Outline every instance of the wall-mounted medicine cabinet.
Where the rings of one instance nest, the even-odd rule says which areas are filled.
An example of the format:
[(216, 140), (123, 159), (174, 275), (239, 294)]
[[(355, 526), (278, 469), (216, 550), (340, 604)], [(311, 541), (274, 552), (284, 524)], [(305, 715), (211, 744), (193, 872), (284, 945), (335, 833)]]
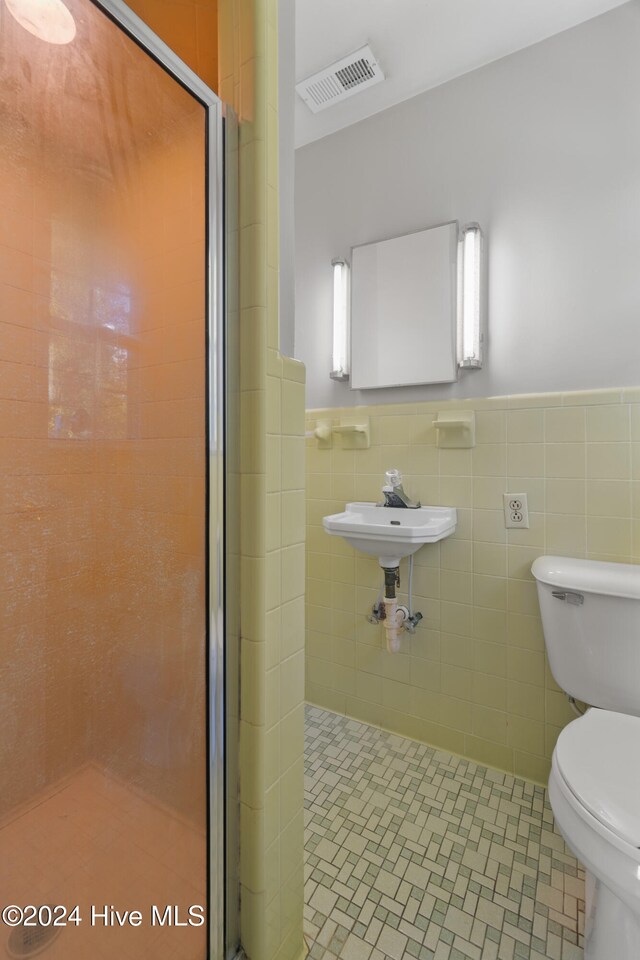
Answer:
[(395, 238), (353, 247), (351, 263), (351, 389), (368, 389), (430, 383), (454, 382), (457, 378), (456, 345), (456, 301), (458, 224), (454, 222)]

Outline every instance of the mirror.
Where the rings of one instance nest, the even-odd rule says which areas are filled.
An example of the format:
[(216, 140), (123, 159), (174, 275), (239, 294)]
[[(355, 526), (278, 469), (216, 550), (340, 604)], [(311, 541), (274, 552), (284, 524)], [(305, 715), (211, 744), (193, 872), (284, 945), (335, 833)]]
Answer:
[(456, 289), (458, 224), (453, 222), (395, 238), (353, 247), (351, 261), (351, 353), (352, 359), (351, 386), (353, 390), (451, 382), (457, 379), (456, 348)]

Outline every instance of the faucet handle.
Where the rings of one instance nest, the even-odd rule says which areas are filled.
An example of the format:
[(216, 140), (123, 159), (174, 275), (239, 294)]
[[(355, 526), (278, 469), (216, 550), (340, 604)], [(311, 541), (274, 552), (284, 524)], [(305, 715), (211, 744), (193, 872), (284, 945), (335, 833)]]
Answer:
[(385, 473), (386, 480), (386, 484), (392, 488), (397, 487), (402, 485), (402, 474), (397, 468), (393, 468), (389, 470)]

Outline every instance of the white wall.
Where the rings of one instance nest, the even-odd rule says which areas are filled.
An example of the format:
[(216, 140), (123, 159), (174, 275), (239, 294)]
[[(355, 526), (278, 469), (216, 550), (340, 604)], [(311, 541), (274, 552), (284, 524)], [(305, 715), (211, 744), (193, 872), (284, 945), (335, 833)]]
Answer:
[[(594, 388), (640, 384), (640, 0), (633, 0), (611, 12), (451, 82), (296, 151), (296, 306), (295, 355), (307, 365), (307, 407)], [(484, 370), (464, 374), (457, 384), (361, 391), (330, 381), (332, 257), (349, 255), (351, 246), (416, 230), (453, 219), (480, 222), (487, 237), (489, 342)]]

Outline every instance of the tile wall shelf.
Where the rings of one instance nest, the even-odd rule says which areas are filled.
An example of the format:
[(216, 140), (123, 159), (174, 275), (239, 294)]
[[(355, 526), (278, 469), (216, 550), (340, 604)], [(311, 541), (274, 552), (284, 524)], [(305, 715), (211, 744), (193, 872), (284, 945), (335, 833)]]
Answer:
[(433, 421), (433, 425), (436, 430), (437, 440), (437, 446), (441, 448), (471, 448), (475, 446), (475, 412), (471, 410), (460, 410), (444, 413), (438, 413)]
[(340, 436), (343, 449), (368, 449), (370, 446), (370, 421), (368, 416), (364, 417), (360, 415), (359, 420), (353, 423), (342, 421), (337, 425), (333, 425), (333, 433), (338, 434)]

